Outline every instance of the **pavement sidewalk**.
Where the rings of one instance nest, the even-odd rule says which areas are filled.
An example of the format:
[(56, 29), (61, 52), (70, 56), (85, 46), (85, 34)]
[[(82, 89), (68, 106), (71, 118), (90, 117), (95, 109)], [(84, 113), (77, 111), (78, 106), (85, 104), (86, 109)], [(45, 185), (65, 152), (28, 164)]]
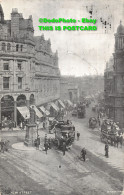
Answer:
[(77, 145), (81, 147), (85, 147), (88, 150), (93, 154), (104, 161), (109, 164), (113, 167), (124, 173), (124, 148), (120, 148), (120, 145), (118, 148), (111, 146), (109, 146), (109, 158), (106, 158), (105, 156), (105, 152), (104, 147), (105, 149), (105, 144), (100, 141), (100, 137), (98, 141), (98, 136), (96, 139), (96, 135), (91, 134), (89, 130), (85, 127), (83, 127), (84, 131), (82, 133), (82, 125), (77, 122), (74, 122), (75, 125), (77, 130), (80, 132), (81, 136), (80, 135), (80, 140), (75, 143)]

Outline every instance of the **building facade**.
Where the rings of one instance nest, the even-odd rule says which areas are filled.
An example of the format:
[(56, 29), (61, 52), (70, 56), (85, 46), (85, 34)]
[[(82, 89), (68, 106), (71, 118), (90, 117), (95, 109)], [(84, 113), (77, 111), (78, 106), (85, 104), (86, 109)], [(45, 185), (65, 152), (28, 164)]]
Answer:
[(104, 72), (104, 93), (105, 107), (106, 113), (109, 118), (113, 118), (113, 113), (112, 102), (110, 94), (114, 93), (113, 92), (113, 86), (114, 88), (113, 81), (114, 70), (113, 68), (114, 64), (114, 60), (112, 56), (109, 61), (106, 64), (106, 68)]
[(112, 118), (117, 122), (119, 122), (121, 127), (124, 127), (124, 26), (123, 26), (120, 21), (120, 24), (117, 29), (117, 33), (115, 33), (115, 51), (113, 54), (114, 60), (113, 83), (113, 88), (112, 93), (110, 90), (110, 96), (109, 94), (111, 101), (111, 118)]
[(60, 88), (60, 96), (62, 100), (68, 99), (74, 103), (78, 102), (84, 100), (82, 99), (89, 96), (90, 97), (95, 97), (95, 95), (99, 93), (104, 91), (104, 77), (101, 75), (93, 75), (95, 76), (90, 75), (88, 76), (77, 77), (73, 76), (63, 76), (61, 77)]
[(69, 100), (73, 103), (75, 104), (76, 103), (79, 101), (79, 89), (77, 83), (75, 82), (76, 80), (76, 78), (69, 76), (63, 76), (61, 77), (60, 86), (60, 98), (63, 100)]
[(28, 19), (24, 19), (22, 14), (18, 13), (18, 9), (13, 9), (11, 15), (11, 20), (4, 20), (4, 14), (1, 4), (0, 7), (0, 124), (3, 117), (10, 117), (17, 123), (18, 114), (17, 107), (24, 106), (28, 107), (32, 104), (39, 106), (50, 102), (59, 99), (60, 95), (60, 73), (58, 65), (58, 55), (57, 50), (54, 54), (51, 50), (51, 44), (50, 39), (45, 41), (44, 35), (38, 36), (34, 36), (34, 32), (32, 16), (30, 15)]

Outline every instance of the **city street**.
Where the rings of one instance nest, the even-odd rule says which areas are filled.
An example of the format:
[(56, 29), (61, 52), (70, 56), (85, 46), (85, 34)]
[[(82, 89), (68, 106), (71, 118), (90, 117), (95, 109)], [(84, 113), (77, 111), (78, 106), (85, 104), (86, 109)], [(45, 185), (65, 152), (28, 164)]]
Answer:
[(55, 0), (50, 1), (48, 0), (11, 0), (0, 0), (0, 195), (26, 195), (24, 194), (36, 195), (124, 195), (124, 24), (124, 2), (121, 0), (117, 1), (111, 0), (106, 1), (68, 0), (59, 1)]
[[(89, 117), (94, 115), (90, 108), (87, 109), (86, 119), (77, 119), (77, 117), (71, 117), (69, 114), (69, 119), (71, 119), (76, 128), (76, 132), (79, 131), (81, 135), (79, 141), (75, 140), (74, 144), (70, 150), (66, 152), (65, 156), (63, 156), (62, 152), (54, 149), (48, 150), (47, 156), (44, 151), (40, 150), (33, 149), (29, 150), (20, 150), (13, 147), (8, 152), (0, 153), (0, 175), (2, 175), (2, 178), (0, 178), (0, 186), (2, 190), (9, 194), (9, 190), (12, 194), (17, 193), (24, 194), (28, 193), (34, 195), (45, 195), (49, 194), (64, 195), (94, 195), (101, 194), (99, 195), (112, 194), (121, 195), (123, 190), (124, 162), (123, 157), (124, 149), (119, 147), (120, 148), (109, 147), (109, 158), (105, 158), (104, 153), (104, 143), (101, 143), (100, 138), (100, 133), (98, 128), (93, 130), (88, 128), (88, 123)], [(3, 132), (2, 136), (10, 140), (11, 144), (24, 141), (25, 132), (19, 131), (14, 132)], [(80, 152), (83, 147), (87, 149), (86, 162), (81, 161), (79, 158)], [(43, 131), (39, 131), (40, 136), (44, 139), (45, 132)]]

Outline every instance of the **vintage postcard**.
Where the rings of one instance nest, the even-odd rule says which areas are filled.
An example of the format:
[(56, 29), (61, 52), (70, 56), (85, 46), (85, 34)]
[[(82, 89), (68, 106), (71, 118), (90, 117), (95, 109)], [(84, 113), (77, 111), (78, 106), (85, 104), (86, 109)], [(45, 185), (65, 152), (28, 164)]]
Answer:
[(24, 194), (36, 195), (124, 195), (124, 145), (123, 141), (124, 137), (124, 0), (44, 0), (0, 0), (0, 195), (26, 195)]

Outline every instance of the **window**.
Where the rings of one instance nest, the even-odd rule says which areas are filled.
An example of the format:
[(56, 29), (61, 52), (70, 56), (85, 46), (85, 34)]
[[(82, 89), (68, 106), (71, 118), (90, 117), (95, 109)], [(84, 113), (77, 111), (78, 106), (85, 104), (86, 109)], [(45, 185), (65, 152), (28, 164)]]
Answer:
[(16, 47), (16, 51), (20, 50), (19, 49), (19, 45), (17, 43)]
[(21, 51), (23, 51), (23, 45), (21, 45)]
[(9, 70), (9, 63), (4, 63), (3, 66), (3, 70)]
[(2, 43), (2, 51), (5, 51), (5, 43)]
[(21, 70), (22, 70), (22, 64), (20, 63), (18, 63), (18, 69)]
[(9, 77), (3, 77), (3, 89), (7, 89), (5, 90), (9, 89)]
[(11, 49), (11, 44), (9, 42), (7, 45), (7, 51), (10, 51)]
[(22, 89), (22, 77), (18, 77), (18, 89)]

